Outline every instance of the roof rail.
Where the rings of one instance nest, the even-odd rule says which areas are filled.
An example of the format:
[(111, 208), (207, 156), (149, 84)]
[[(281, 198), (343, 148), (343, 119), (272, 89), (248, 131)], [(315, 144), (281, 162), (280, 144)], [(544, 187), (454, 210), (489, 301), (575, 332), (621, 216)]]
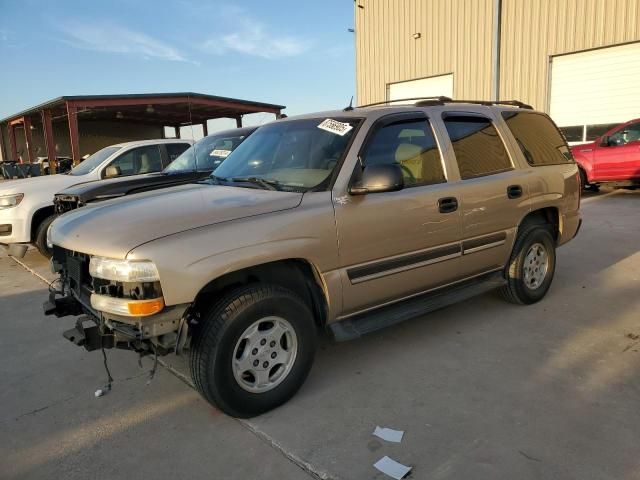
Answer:
[(498, 105), (505, 105), (517, 107), (527, 109), (533, 110), (532, 106), (516, 100), (493, 101), (477, 100), (457, 100), (445, 99), (448, 97), (439, 97), (447, 100), (435, 99), (426, 99), (422, 101), (416, 102), (415, 106), (430, 106), (443, 105), (449, 103), (469, 103), (483, 105), (487, 106)]
[[(389, 104), (394, 102), (413, 101), (432, 101), (441, 102), (438, 104), (442, 104), (445, 102), (450, 102), (454, 101), (450, 98), (445, 96), (436, 96), (432, 97), (417, 97), (407, 98), (388, 100), (372, 103), (364, 105), (360, 105), (354, 108), (362, 108), (379, 105)], [(422, 102), (419, 102), (414, 105), (417, 105)]]

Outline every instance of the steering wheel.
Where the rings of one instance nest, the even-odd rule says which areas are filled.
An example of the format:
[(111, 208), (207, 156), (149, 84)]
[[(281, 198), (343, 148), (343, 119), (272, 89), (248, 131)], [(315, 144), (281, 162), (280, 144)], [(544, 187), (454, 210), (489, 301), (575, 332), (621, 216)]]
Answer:
[(416, 179), (415, 177), (409, 168), (404, 165), (400, 164), (400, 166), (404, 173), (406, 173), (408, 177), (411, 182), (409, 183), (416, 183)]

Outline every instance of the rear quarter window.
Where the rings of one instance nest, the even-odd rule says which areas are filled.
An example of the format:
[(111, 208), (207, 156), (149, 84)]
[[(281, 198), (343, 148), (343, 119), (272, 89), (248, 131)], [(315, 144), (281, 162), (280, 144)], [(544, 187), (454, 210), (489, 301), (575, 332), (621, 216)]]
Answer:
[(540, 166), (573, 163), (573, 158), (564, 138), (554, 123), (545, 115), (538, 113), (517, 111), (513, 112), (506, 111), (501, 113), (509, 129), (514, 136), (525, 158), (531, 166)]
[(454, 152), (462, 180), (495, 174), (513, 169), (511, 161), (502, 140), (490, 119), (474, 115), (448, 114), (443, 118)]
[(174, 160), (190, 147), (190, 144), (184, 143), (170, 143), (166, 144), (166, 148), (170, 163)]

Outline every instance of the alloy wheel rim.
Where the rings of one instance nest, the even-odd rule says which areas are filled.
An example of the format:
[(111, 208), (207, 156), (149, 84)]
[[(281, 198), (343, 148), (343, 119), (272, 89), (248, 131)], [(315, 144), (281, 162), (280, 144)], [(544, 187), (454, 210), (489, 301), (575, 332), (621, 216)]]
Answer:
[(534, 290), (540, 287), (546, 278), (549, 266), (549, 256), (544, 245), (540, 243), (534, 243), (528, 250), (524, 260), (524, 280), (525, 284), (529, 289)]
[(278, 386), (289, 374), (296, 360), (298, 345), (297, 336), (293, 327), (287, 320), (276, 316), (268, 316), (260, 319), (251, 324), (242, 334), (237, 341), (233, 352), (232, 363), (232, 369), (235, 380), (242, 389), (252, 393), (264, 393)]

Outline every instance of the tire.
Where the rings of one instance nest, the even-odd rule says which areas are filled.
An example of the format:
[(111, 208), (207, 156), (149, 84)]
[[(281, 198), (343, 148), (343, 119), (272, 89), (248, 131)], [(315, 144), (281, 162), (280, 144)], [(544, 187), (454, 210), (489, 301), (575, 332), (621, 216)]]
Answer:
[[(556, 264), (555, 243), (549, 227), (543, 224), (530, 224), (522, 227), (518, 233), (505, 274), (507, 283), (501, 290), (501, 294), (507, 301), (517, 304), (532, 304), (542, 299), (547, 292), (553, 279)], [(542, 261), (540, 249), (546, 254), (546, 260)], [(544, 266), (544, 276), (540, 273)], [(525, 268), (529, 262), (529, 269)]]
[[(192, 378), (197, 389), (206, 400), (227, 414), (235, 417), (248, 418), (268, 411), (284, 403), (294, 395), (305, 381), (313, 362), (317, 343), (315, 322), (309, 306), (291, 291), (278, 286), (263, 284), (255, 284), (234, 290), (215, 303), (193, 330), (190, 355), (190, 367)], [(277, 324), (279, 329), (290, 328), (287, 334), (275, 334)], [(247, 371), (235, 364), (248, 361), (250, 365)], [(257, 375), (261, 375), (267, 381), (260, 386)], [(261, 328), (273, 324), (273, 329), (255, 329), (256, 323)], [(293, 359), (288, 362), (278, 364), (281, 358)], [(290, 351), (285, 351), (283, 345), (288, 346)], [(263, 368), (269, 361), (269, 368)]]
[(586, 173), (582, 168), (579, 168), (580, 182), (581, 189), (584, 190), (588, 189), (589, 185)]
[(41, 254), (47, 258), (51, 258), (53, 252), (47, 246), (47, 241), (46, 237), (47, 235), (47, 231), (52, 222), (58, 217), (54, 214), (46, 218), (41, 222), (36, 231), (35, 241), (34, 243), (36, 247)]

